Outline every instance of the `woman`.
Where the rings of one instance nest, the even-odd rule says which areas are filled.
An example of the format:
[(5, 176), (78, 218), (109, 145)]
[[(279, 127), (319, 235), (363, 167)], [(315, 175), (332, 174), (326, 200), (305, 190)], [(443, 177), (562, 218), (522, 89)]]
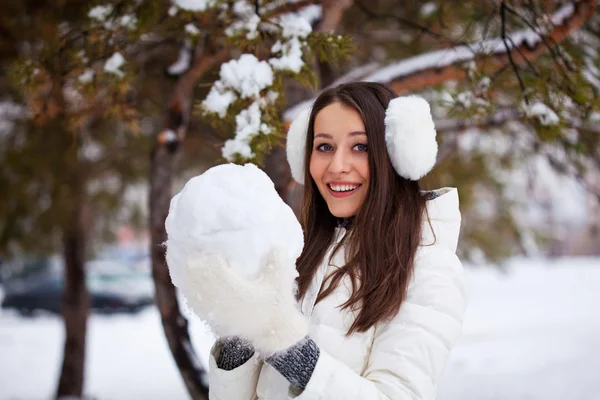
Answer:
[[(437, 149), (434, 129), (427, 102), (417, 97), (398, 98), (388, 87), (374, 83), (349, 83), (324, 91), (309, 110), (294, 120), (288, 135), (288, 158), (294, 178), (305, 185), (302, 223), (305, 235), (305, 248), (297, 261), (298, 307), (309, 322), (303, 326), (291, 310), (277, 314), (268, 309), (261, 327), (269, 326), (261, 334), (241, 326), (240, 336), (219, 339), (211, 351), (209, 379), (212, 399), (378, 399), (435, 399), (436, 385), (453, 346), (460, 334), (466, 304), (461, 264), (455, 254), (460, 224), (457, 191), (449, 188), (431, 192), (421, 191), (418, 180), (434, 166)], [(285, 300), (273, 300), (269, 304), (282, 304)], [(279, 335), (276, 345), (270, 334)]]

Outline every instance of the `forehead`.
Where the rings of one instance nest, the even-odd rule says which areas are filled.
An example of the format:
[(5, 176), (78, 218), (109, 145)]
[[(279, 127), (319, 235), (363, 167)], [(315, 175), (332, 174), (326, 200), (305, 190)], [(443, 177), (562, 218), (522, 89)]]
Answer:
[(356, 110), (351, 107), (346, 106), (336, 102), (329, 105), (319, 111), (315, 118), (314, 125), (314, 135), (317, 135), (321, 133), (332, 135), (346, 135), (355, 132), (365, 131), (364, 124), (360, 115)]

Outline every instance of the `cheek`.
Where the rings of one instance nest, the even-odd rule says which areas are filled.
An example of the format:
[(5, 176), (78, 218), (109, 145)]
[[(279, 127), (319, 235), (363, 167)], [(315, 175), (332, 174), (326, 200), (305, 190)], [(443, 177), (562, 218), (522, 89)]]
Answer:
[(368, 163), (368, 158), (365, 154), (365, 157), (362, 158), (358, 164), (357, 162), (357, 169), (359, 174), (364, 180), (368, 182), (370, 173), (369, 162)]
[(318, 154), (311, 155), (311, 157), (309, 167), (309, 171), (312, 178), (318, 185), (324, 173), (323, 163), (318, 156)]

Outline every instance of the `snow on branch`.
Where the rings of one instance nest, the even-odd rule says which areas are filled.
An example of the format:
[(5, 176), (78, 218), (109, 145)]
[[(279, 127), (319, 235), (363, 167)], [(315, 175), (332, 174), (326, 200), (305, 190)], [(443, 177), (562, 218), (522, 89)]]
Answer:
[[(268, 135), (278, 130), (279, 122), (272, 119), (272, 109), (278, 99), (280, 90), (280, 81), (277, 76), (290, 75), (295, 76), (300, 73), (305, 66), (304, 55), (310, 47), (309, 40), (313, 33), (310, 20), (316, 16), (320, 11), (314, 8), (315, 1), (302, 1), (291, 2), (275, 7), (275, 2), (266, 4), (261, 11), (254, 3), (247, 1), (239, 1), (234, 4), (231, 11), (235, 19), (224, 31), (225, 35), (235, 40), (252, 41), (264, 46), (263, 32), (274, 38), (272, 45), (267, 45), (267, 60), (260, 60), (253, 54), (243, 54), (237, 59), (229, 61), (221, 66), (219, 79), (213, 84), (206, 98), (201, 104), (201, 108), (206, 114), (226, 120), (234, 105), (235, 136), (226, 142), (222, 150), (223, 157), (232, 162), (239, 158), (250, 159), (256, 157), (252, 144), (254, 138), (261, 135)], [(308, 6), (313, 8), (306, 12)]]
[[(577, 29), (594, 14), (597, 0), (582, 0), (564, 5), (551, 16), (552, 28), (544, 32), (527, 29), (511, 33), (509, 42), (507, 46), (501, 37), (497, 37), (468, 45), (462, 45), (430, 52), (392, 63), (372, 73), (364, 75), (358, 79), (364, 81), (381, 82), (389, 85), (399, 94), (422, 89), (436, 85), (444, 82), (463, 78), (466, 74), (464, 67), (465, 63), (475, 62), (479, 65), (485, 65), (486, 70), (497, 71), (504, 67), (509, 61), (508, 52), (522, 56), (514, 58), (515, 62), (524, 64), (548, 50), (544, 39), (549, 38), (551, 43), (559, 43), (573, 31)], [(310, 106), (315, 99), (310, 99), (287, 110), (284, 115), (285, 120), (290, 121), (302, 110)], [(344, 76), (330, 86), (336, 86), (341, 82), (349, 80)]]

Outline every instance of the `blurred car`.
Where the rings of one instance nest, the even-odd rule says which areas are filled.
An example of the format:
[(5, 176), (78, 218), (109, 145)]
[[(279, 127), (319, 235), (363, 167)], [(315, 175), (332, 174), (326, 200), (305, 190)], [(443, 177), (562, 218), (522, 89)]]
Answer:
[[(153, 304), (153, 285), (150, 275), (133, 270), (124, 264), (112, 261), (91, 261), (86, 264), (86, 282), (90, 296), (90, 306), (92, 311), (100, 313), (135, 313), (148, 306)], [(59, 314), (61, 310), (62, 295), (63, 291), (62, 265), (59, 258), (55, 258), (51, 263), (51, 267), (39, 273), (22, 278), (14, 279), (4, 283), (4, 297), (2, 301), (2, 308), (9, 309), (15, 309), (23, 315), (32, 315), (37, 309)]]

